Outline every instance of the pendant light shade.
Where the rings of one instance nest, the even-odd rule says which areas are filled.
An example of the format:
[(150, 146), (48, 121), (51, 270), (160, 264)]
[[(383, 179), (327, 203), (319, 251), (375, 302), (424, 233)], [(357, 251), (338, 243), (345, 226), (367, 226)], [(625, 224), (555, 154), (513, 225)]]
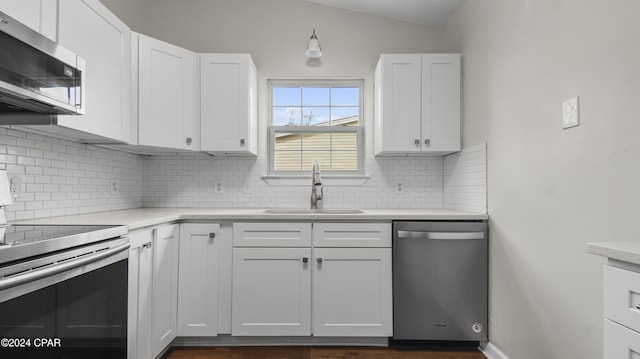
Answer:
[(315, 33), (315, 29), (314, 29), (305, 53), (306, 56), (310, 58), (315, 59), (319, 58), (323, 55), (322, 54), (321, 48), (316, 35)]

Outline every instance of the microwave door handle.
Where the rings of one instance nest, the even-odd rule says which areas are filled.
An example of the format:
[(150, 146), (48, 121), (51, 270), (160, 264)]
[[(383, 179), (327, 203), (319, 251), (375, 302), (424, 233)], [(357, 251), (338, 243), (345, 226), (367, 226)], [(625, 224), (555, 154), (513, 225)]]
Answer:
[(26, 283), (31, 282), (58, 274), (67, 271), (89, 264), (93, 263), (105, 258), (112, 256), (129, 249), (130, 245), (131, 244), (127, 243), (107, 250), (101, 251), (95, 254), (78, 259), (53, 265), (42, 269), (28, 272), (12, 277), (6, 278), (0, 281), (0, 291), (15, 287)]

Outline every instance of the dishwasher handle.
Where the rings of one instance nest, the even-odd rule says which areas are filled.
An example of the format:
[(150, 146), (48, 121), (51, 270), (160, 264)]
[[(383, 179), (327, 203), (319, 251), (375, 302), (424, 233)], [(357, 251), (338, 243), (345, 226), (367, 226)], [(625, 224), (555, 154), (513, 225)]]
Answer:
[(398, 230), (397, 233), (397, 238), (402, 239), (417, 239), (440, 240), (480, 240), (485, 238), (485, 232), (445, 232), (423, 231), (406, 231)]

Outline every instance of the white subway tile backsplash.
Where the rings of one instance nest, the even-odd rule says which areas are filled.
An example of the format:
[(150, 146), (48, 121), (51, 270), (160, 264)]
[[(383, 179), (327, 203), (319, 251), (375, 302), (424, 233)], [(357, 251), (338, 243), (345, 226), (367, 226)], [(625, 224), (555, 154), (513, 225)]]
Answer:
[[(22, 193), (6, 211), (7, 220), (16, 220), (140, 207), (142, 202), (143, 157), (136, 155), (36, 134), (23, 132), (15, 129), (0, 128), (0, 166), (8, 172), (9, 176), (20, 175), (22, 180)], [(109, 194), (109, 178), (118, 178), (121, 184), (121, 192), (115, 196)]]
[(485, 142), (465, 149), (461, 152), (445, 156), (444, 161), (444, 182), (443, 187), (444, 207), (447, 208), (479, 213), (487, 213), (487, 168), (486, 155), (487, 147)]
[[(206, 207), (239, 208), (308, 207), (310, 193), (309, 186), (270, 186), (262, 180), (267, 164), (263, 158), (217, 157), (202, 154), (143, 156), (0, 127), (0, 169), (6, 169), (10, 176), (21, 175), (23, 192), (6, 211), (8, 220), (14, 220), (144, 207)], [(361, 186), (325, 185), (325, 198), (321, 203), (326, 208), (450, 208), (486, 213), (486, 145), (479, 145), (445, 157), (398, 156), (377, 158), (371, 157), (365, 160), (366, 172), (370, 179)], [(119, 179), (119, 194), (111, 195), (109, 184), (112, 178)], [(223, 194), (216, 194), (214, 190), (216, 182), (223, 182)], [(403, 183), (403, 192), (397, 194), (395, 190), (397, 182)]]

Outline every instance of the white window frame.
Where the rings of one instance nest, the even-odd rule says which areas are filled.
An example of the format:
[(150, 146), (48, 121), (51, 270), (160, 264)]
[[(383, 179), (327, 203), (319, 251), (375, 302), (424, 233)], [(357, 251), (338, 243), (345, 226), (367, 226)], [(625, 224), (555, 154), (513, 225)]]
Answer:
[[(322, 177), (336, 177), (365, 176), (364, 164), (365, 150), (363, 103), (364, 93), (364, 80), (360, 79), (353, 79), (349, 80), (339, 79), (332, 80), (302, 79), (288, 80), (270, 79), (268, 82), (269, 98), (268, 147), (268, 177), (292, 177), (301, 176), (308, 177), (308, 171), (274, 171), (275, 161), (275, 136), (277, 132), (294, 133), (356, 133), (357, 143), (357, 163), (358, 169), (355, 171), (348, 171), (344, 170), (338, 171), (322, 170)], [(273, 87), (288, 87), (286, 86), (307, 88), (316, 87), (359, 87), (359, 117), (357, 126), (325, 126), (321, 127), (309, 126), (273, 126)]]

